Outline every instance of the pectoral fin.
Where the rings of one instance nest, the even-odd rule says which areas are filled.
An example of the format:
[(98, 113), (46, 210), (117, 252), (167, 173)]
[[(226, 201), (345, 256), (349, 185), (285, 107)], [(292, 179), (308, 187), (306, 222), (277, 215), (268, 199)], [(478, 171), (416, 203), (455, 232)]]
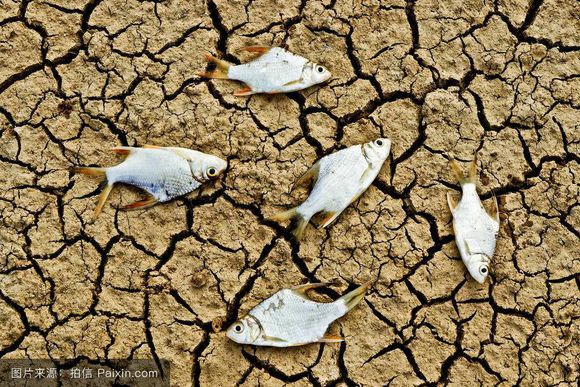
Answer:
[(343, 342), (344, 340), (344, 338), (338, 335), (333, 334), (325, 333), (322, 339), (319, 340), (319, 342), (328, 343), (336, 343)]
[(369, 165), (365, 171), (363, 173), (360, 178), (359, 182), (362, 184), (368, 177), (372, 172), (372, 168), (370, 164)]
[(468, 255), (471, 255), (472, 253), (468, 243), (466, 239), (462, 242), (464, 242), (464, 246)]
[(284, 342), (288, 342), (286, 340), (276, 337), (264, 335), (262, 335), (262, 339), (266, 341), (276, 342), (280, 342), (280, 343)]
[(299, 79), (285, 83), (283, 86), (284, 87), (291, 86), (296, 84), (300, 84), (298, 83), (302, 82), (302, 78), (299, 78)]
[(290, 192), (294, 190), (297, 187), (301, 185), (305, 185), (309, 183), (310, 181), (313, 184), (317, 181), (319, 173), (320, 167), (318, 162), (317, 162), (307, 170), (294, 184), (291, 188)]

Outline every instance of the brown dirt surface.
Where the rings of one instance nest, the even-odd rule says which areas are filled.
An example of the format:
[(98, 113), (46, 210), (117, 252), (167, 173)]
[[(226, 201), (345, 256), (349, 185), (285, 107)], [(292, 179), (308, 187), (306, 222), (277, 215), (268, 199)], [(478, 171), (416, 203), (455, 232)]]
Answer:
[[(170, 359), (172, 386), (339, 385), (577, 385), (579, 380), (580, 164), (580, 3), (573, 0), (387, 0), (383, 1), (167, 0), (0, 0), (0, 358)], [(72, 165), (111, 165), (119, 161), (109, 150), (116, 145), (180, 145), (227, 158), (230, 168), (220, 180), (188, 196), (144, 211), (122, 212), (116, 208), (141, 196), (131, 187), (117, 187), (97, 222), (89, 222), (99, 193), (97, 179), (68, 172)], [(364, 302), (330, 328), (347, 339), (341, 344), (317, 344), (281, 350), (236, 345), (222, 330), (270, 294), (288, 285), (337, 279), (337, 285), (317, 293), (317, 298), (331, 300), (369, 279), (375, 281)], [(392, 154), (371, 188), (326, 231), (309, 227), (302, 244), (293, 243), (289, 229), (265, 218), (298, 202), (306, 193), (287, 194), (290, 186), (317, 158), (341, 148), (380, 137), (393, 139)], [(237, 64), (251, 57), (238, 49), (248, 45), (282, 45), (328, 67), (334, 75), (330, 84), (291, 94), (237, 98), (231, 93), (243, 86), (236, 82), (200, 79), (195, 72), (205, 68), (203, 54), (208, 52)], [(479, 190), (488, 208), (494, 193), (500, 199), (501, 227), (490, 279), (482, 286), (470, 278), (456, 250), (445, 193), (460, 194), (450, 173), (446, 154), (452, 152), (465, 169), (476, 151), (480, 159)]]

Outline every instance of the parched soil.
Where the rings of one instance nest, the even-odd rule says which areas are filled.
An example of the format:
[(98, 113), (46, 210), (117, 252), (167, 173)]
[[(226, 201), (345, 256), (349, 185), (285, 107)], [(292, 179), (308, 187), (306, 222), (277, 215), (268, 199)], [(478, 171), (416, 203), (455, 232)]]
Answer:
[[(0, 0), (0, 358), (169, 359), (172, 386), (382, 385), (577, 385), (579, 380), (580, 184), (580, 4), (574, 0), (324, 1), (225, 0)], [(124, 212), (117, 208), (142, 196), (130, 187), (117, 187), (99, 219), (90, 221), (100, 190), (96, 179), (69, 173), (73, 165), (113, 165), (120, 160), (109, 150), (116, 145), (179, 145), (227, 158), (230, 168), (221, 179), (188, 196), (144, 211)], [(328, 302), (365, 281), (375, 281), (364, 302), (332, 326), (331, 332), (347, 338), (342, 344), (318, 344), (286, 349), (255, 348), (231, 343), (222, 330), (277, 289), (302, 283), (336, 280), (336, 285), (312, 295)], [(392, 139), (392, 154), (371, 188), (326, 231), (309, 226), (302, 244), (292, 241), (289, 229), (265, 218), (298, 203), (307, 192), (288, 193), (290, 187), (315, 160), (338, 149), (382, 136)], [(195, 72), (205, 68), (204, 52), (238, 64), (252, 57), (239, 48), (250, 45), (281, 45), (331, 69), (334, 78), (326, 85), (287, 95), (232, 96), (242, 85), (233, 81), (199, 79)], [(459, 187), (450, 174), (447, 155), (453, 153), (465, 169), (476, 151), (479, 157), (479, 191), (488, 208), (494, 194), (500, 201), (501, 226), (490, 278), (483, 286), (471, 279), (457, 253), (445, 193), (459, 197)]]

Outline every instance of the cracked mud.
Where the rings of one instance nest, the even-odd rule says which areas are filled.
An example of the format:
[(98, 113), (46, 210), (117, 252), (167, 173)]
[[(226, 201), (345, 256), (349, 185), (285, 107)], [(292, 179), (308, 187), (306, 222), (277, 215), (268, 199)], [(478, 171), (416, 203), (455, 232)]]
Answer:
[[(580, 154), (580, 5), (573, 0), (325, 1), (45, 0), (34, 1), (0, 0), (0, 358), (146, 358), (171, 360), (172, 385), (410, 385), (428, 384), (577, 385), (579, 378)], [(95, 179), (68, 173), (72, 165), (110, 165), (118, 162), (110, 147), (141, 144), (179, 145), (226, 157), (231, 165), (224, 178), (192, 195), (141, 212), (120, 212), (116, 208), (140, 197), (131, 187), (116, 188), (97, 222), (89, 224), (99, 191)], [(337, 286), (316, 293), (315, 298), (328, 301), (370, 279), (376, 281), (364, 301), (330, 330), (347, 338), (341, 345), (312, 345), (284, 350), (244, 347), (231, 343), (221, 330), (281, 286), (338, 279)], [(372, 187), (327, 230), (309, 228), (301, 246), (291, 241), (289, 230), (264, 218), (298, 201), (305, 193), (288, 194), (287, 189), (317, 158), (343, 147), (380, 137), (393, 140), (392, 154)], [(199, 79), (194, 73), (206, 67), (202, 56), (207, 51), (237, 64), (248, 59), (238, 48), (254, 45), (283, 45), (328, 67), (335, 77), (328, 85), (288, 95), (235, 98), (231, 93), (242, 86), (235, 82)], [(456, 249), (444, 193), (460, 188), (451, 178), (445, 154), (451, 151), (465, 165), (477, 150), (480, 159), (479, 190), (484, 200), (498, 195), (502, 223), (490, 277), (484, 286), (470, 279)]]

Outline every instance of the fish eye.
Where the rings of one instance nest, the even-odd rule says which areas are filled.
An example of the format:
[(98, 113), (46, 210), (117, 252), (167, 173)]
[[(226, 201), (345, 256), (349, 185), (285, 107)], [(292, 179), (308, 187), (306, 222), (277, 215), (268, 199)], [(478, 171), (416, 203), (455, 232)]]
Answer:
[(317, 70), (319, 73), (323, 73), (324, 72), (324, 68), (322, 66), (318, 66), (317, 69)]
[(236, 323), (234, 326), (234, 330), (236, 333), (240, 333), (243, 332), (244, 328), (242, 324), (240, 323)]
[(215, 177), (217, 174), (217, 169), (213, 167), (210, 167), (207, 171), (207, 175), (210, 177)]
[(376, 141), (376, 145), (381, 146), (383, 145), (383, 141), (379, 139), (377, 140)]
[(487, 274), (488, 270), (486, 266), (484, 266), (480, 268), (480, 274), (485, 275)]

